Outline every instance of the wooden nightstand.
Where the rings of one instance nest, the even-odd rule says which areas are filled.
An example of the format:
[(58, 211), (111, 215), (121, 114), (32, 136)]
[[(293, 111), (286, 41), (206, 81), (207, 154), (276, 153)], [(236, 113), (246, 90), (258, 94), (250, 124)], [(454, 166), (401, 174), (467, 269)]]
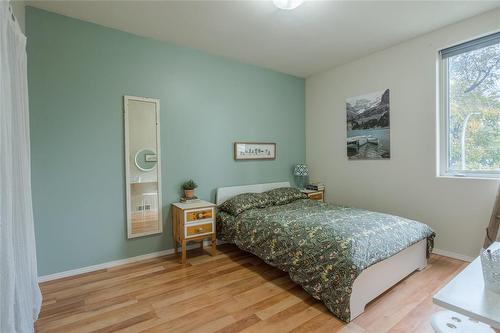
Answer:
[(319, 191), (313, 190), (301, 190), (301, 192), (307, 194), (310, 199), (318, 201), (324, 202), (324, 190), (317, 190)]
[(204, 239), (209, 238), (211, 239), (211, 255), (215, 257), (216, 251), (215, 214), (215, 204), (201, 200), (194, 203), (172, 203), (172, 216), (173, 234), (175, 253), (178, 254), (178, 244), (181, 244), (182, 250), (181, 263), (186, 264), (186, 244), (190, 241), (199, 241), (202, 249)]

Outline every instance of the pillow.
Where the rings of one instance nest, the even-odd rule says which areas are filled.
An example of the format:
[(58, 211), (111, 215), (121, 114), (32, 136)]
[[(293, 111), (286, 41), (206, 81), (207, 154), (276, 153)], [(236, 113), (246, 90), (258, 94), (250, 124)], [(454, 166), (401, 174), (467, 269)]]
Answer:
[(220, 204), (219, 209), (228, 213), (232, 215), (236, 216), (240, 214), (246, 210), (254, 208), (263, 208), (268, 206), (272, 204), (269, 197), (264, 193), (244, 193), (236, 196), (226, 201), (221, 205)]
[(307, 195), (301, 192), (299, 189), (290, 187), (281, 187), (283, 188), (278, 188), (265, 192), (269, 197), (273, 205), (281, 205), (289, 203), (299, 199), (307, 198)]

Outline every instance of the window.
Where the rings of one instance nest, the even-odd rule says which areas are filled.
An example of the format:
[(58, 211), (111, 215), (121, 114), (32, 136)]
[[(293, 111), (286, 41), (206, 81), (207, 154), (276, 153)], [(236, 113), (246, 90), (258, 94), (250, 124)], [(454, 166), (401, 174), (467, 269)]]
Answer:
[(440, 153), (439, 174), (445, 176), (460, 176), (500, 178), (500, 32), (451, 47), (440, 51), (441, 98), (440, 113)]

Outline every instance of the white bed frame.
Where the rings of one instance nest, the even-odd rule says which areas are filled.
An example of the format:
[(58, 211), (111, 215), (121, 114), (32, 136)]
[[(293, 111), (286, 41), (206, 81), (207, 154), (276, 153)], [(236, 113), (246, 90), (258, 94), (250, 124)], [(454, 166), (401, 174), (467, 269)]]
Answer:
[[(426, 267), (427, 263), (426, 254), (426, 241), (425, 239), (403, 250), (397, 254), (369, 267), (360, 274), (354, 282), (350, 302), (351, 321), (364, 312), (366, 304), (378, 296), (414, 271), (421, 270)], [(291, 186), (289, 182), (281, 182), (277, 183), (271, 183), (217, 188), (216, 201), (218, 206), (227, 200), (241, 193), (261, 193), (276, 188)]]

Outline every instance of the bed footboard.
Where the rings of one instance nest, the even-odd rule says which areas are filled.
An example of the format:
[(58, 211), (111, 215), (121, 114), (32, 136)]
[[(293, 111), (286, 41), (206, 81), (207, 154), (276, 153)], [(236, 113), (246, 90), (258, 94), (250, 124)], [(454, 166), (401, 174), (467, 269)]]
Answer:
[(352, 320), (364, 312), (365, 305), (414, 271), (423, 269), (427, 266), (426, 251), (426, 244), (427, 240), (423, 239), (417, 243), (403, 250), (397, 254), (369, 267), (360, 274), (354, 282), (350, 302), (350, 320)]

